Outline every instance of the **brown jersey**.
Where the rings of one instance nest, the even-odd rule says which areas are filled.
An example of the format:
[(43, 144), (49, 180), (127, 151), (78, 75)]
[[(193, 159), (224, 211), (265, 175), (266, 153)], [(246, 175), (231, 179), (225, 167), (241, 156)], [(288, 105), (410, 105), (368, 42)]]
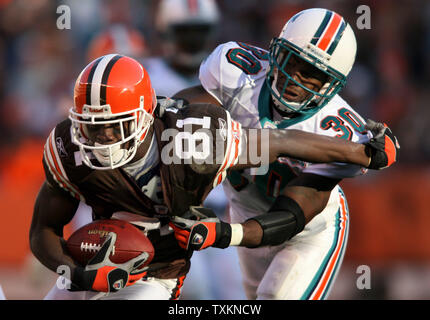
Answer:
[[(60, 123), (53, 129), (46, 142), (44, 150), (43, 163), (47, 180), (53, 185), (66, 191), (73, 197), (88, 204), (93, 209), (93, 216), (100, 218), (110, 218), (114, 212), (124, 211), (148, 217), (159, 217), (163, 221), (162, 215), (182, 215), (187, 212), (190, 206), (200, 205), (211, 189), (223, 181), (227, 170), (236, 163), (239, 156), (241, 137), (241, 125), (233, 120), (225, 109), (208, 104), (198, 104), (183, 106), (171, 99), (161, 100), (155, 113), (154, 129), (160, 160), (160, 174), (165, 208), (164, 212), (160, 211), (160, 206), (144, 194), (134, 179), (121, 168), (110, 170), (94, 170), (85, 165), (78, 147), (72, 143), (70, 119)], [(179, 247), (172, 233), (162, 236), (158, 233), (152, 232), (147, 235), (153, 243), (155, 250), (155, 256), (151, 264), (164, 266), (152, 275), (162, 278), (173, 278), (184, 274), (188, 271), (189, 265), (187, 253)], [(91, 161), (98, 161), (90, 155)]]

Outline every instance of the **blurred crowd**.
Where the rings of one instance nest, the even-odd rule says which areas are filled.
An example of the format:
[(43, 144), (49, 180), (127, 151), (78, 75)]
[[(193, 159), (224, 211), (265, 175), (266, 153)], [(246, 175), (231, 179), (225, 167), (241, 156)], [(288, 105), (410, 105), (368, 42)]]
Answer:
[[(426, 130), (430, 125), (430, 109), (426, 107), (429, 98), (430, 62), (427, 54), (430, 48), (430, 3), (424, 0), (402, 1), (381, 0), (377, 1), (302, 1), (268, 0), (263, 2), (255, 0), (239, 1), (217, 0), (220, 15), (212, 45), (231, 40), (239, 40), (267, 48), (271, 38), (279, 33), (286, 20), (299, 10), (308, 7), (327, 7), (341, 13), (354, 29), (358, 42), (357, 61), (342, 95), (363, 115), (374, 119), (386, 121), (393, 129), (402, 143), (401, 161), (413, 163), (427, 161), (430, 157), (430, 138)], [(115, 25), (120, 25), (128, 29), (138, 46), (133, 53), (136, 57), (163, 55), (163, 39), (157, 19), (158, 1), (151, 0), (141, 1), (87, 1), (65, 0), (56, 1), (40, 0), (29, 1), (19, 0), (12, 1), (1, 0), (0, 8), (0, 148), (12, 148), (28, 137), (45, 137), (56, 122), (64, 117), (72, 102), (72, 90), (74, 82), (79, 72), (91, 58), (103, 51), (103, 38), (99, 35)], [(358, 29), (356, 23), (359, 16), (356, 9), (363, 4), (368, 5), (371, 11), (370, 29)], [(71, 29), (57, 29), (58, 6), (68, 5), (71, 13)]]
[[(180, 58), (177, 49), (169, 45), (165, 27), (166, 22), (159, 15), (160, 0), (106, 0), (81, 1), (75, 0), (0, 0), (0, 157), (0, 186), (9, 177), (28, 180), (32, 168), (41, 171), (41, 146), (55, 124), (67, 116), (67, 112), (73, 103), (73, 85), (79, 73), (87, 63), (96, 57), (111, 52), (131, 55), (146, 64), (150, 75), (155, 60), (162, 58), (172, 67)], [(430, 108), (426, 107), (430, 98), (430, 58), (430, 2), (425, 0), (367, 0), (329, 1), (267, 0), (263, 1), (253, 0), (240, 1), (216, 0), (217, 14), (211, 18), (211, 30), (203, 36), (196, 34), (191, 46), (198, 45), (206, 54), (219, 43), (235, 40), (267, 48), (272, 37), (277, 36), (285, 22), (294, 14), (303, 9), (313, 7), (324, 7), (338, 12), (350, 23), (357, 37), (358, 47), (357, 58), (346, 87), (340, 94), (364, 117), (387, 122), (401, 142), (401, 165), (426, 165), (430, 159), (430, 136), (427, 131), (430, 126)], [(198, 67), (193, 59), (183, 58), (189, 62), (188, 67), (176, 66), (182, 75), (177, 79), (170, 77), (158, 79), (162, 85), (154, 85), (158, 94), (171, 95), (175, 92), (174, 81), (178, 82), (178, 87), (198, 83), (197, 73)], [(356, 22), (360, 15), (356, 10), (361, 4), (370, 7), (370, 29), (359, 29)], [(58, 20), (64, 12), (56, 9), (65, 4), (70, 10), (70, 29), (58, 29)], [(8, 164), (10, 159), (19, 159), (19, 166), (14, 167)], [(187, 30), (182, 30), (185, 44), (185, 35), (190, 35)], [(183, 0), (192, 6), (195, 0)], [(172, 86), (167, 89), (170, 80)], [(176, 9), (166, 8), (172, 12)]]

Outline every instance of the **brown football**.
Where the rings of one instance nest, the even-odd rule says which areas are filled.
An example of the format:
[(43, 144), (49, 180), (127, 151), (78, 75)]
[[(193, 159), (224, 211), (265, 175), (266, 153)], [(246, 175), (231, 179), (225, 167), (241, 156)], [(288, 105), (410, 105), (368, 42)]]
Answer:
[(94, 221), (80, 228), (73, 233), (66, 242), (67, 248), (72, 258), (73, 258), (82, 265), (85, 266), (90, 259), (99, 251), (110, 231), (116, 233), (117, 237), (113, 250), (109, 258), (114, 263), (123, 263), (131, 259), (136, 257), (143, 252), (147, 252), (149, 256), (147, 260), (141, 267), (141, 268), (149, 264), (153, 258), (154, 254), (154, 247), (146, 235), (140, 230), (127, 221), (115, 219), (105, 219)]

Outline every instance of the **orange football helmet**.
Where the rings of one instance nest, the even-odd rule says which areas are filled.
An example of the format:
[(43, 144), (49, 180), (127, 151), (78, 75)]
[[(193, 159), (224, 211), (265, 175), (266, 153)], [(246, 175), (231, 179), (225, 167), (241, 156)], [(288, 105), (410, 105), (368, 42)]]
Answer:
[[(147, 72), (140, 63), (129, 57), (116, 54), (110, 54), (98, 58), (85, 67), (77, 79), (74, 89), (74, 105), (69, 111), (69, 118), (72, 122), (72, 140), (79, 148), (84, 163), (91, 168), (101, 170), (112, 169), (122, 166), (132, 160), (136, 153), (138, 146), (144, 141), (147, 132), (153, 122), (153, 114), (156, 104), (156, 96)], [(109, 130), (114, 138), (99, 139), (103, 130)], [(95, 157), (101, 166), (90, 159), (91, 155)]]

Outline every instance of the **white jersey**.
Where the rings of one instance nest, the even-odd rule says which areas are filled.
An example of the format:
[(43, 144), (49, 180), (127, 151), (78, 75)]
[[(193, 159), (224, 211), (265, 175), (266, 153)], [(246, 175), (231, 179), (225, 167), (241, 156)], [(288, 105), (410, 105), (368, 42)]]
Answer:
[[(314, 115), (287, 119), (282, 118), (274, 111), (269, 108), (271, 96), (265, 80), (268, 66), (268, 55), (267, 51), (239, 42), (229, 42), (218, 46), (200, 67), (200, 80), (204, 88), (220, 102), (230, 113), (232, 118), (241, 123), (243, 127), (254, 128), (269, 128), (296, 129), (360, 143), (368, 141), (371, 136), (364, 128), (365, 120), (355, 112), (350, 105), (337, 95), (324, 107)], [(266, 212), (274, 198), (281, 193), (284, 186), (292, 179), (302, 172), (316, 174), (327, 177), (339, 179), (364, 174), (367, 170), (357, 165), (338, 163), (331, 163), (319, 164), (300, 161), (288, 158), (278, 158), (277, 162), (271, 164), (266, 175), (252, 175), (256, 171), (247, 170), (243, 173), (233, 172), (229, 175), (229, 181), (224, 182), (224, 188), (232, 206), (245, 215), (240, 218), (245, 218)]]
[(153, 58), (148, 58), (141, 61), (143, 65), (147, 71), (151, 79), (151, 83), (157, 95), (160, 96), (172, 97), (176, 93), (179, 91), (189, 87), (194, 86), (199, 84), (199, 80), (197, 74), (195, 76), (187, 77), (179, 73), (171, 68), (163, 58), (159, 58), (151, 57)]

